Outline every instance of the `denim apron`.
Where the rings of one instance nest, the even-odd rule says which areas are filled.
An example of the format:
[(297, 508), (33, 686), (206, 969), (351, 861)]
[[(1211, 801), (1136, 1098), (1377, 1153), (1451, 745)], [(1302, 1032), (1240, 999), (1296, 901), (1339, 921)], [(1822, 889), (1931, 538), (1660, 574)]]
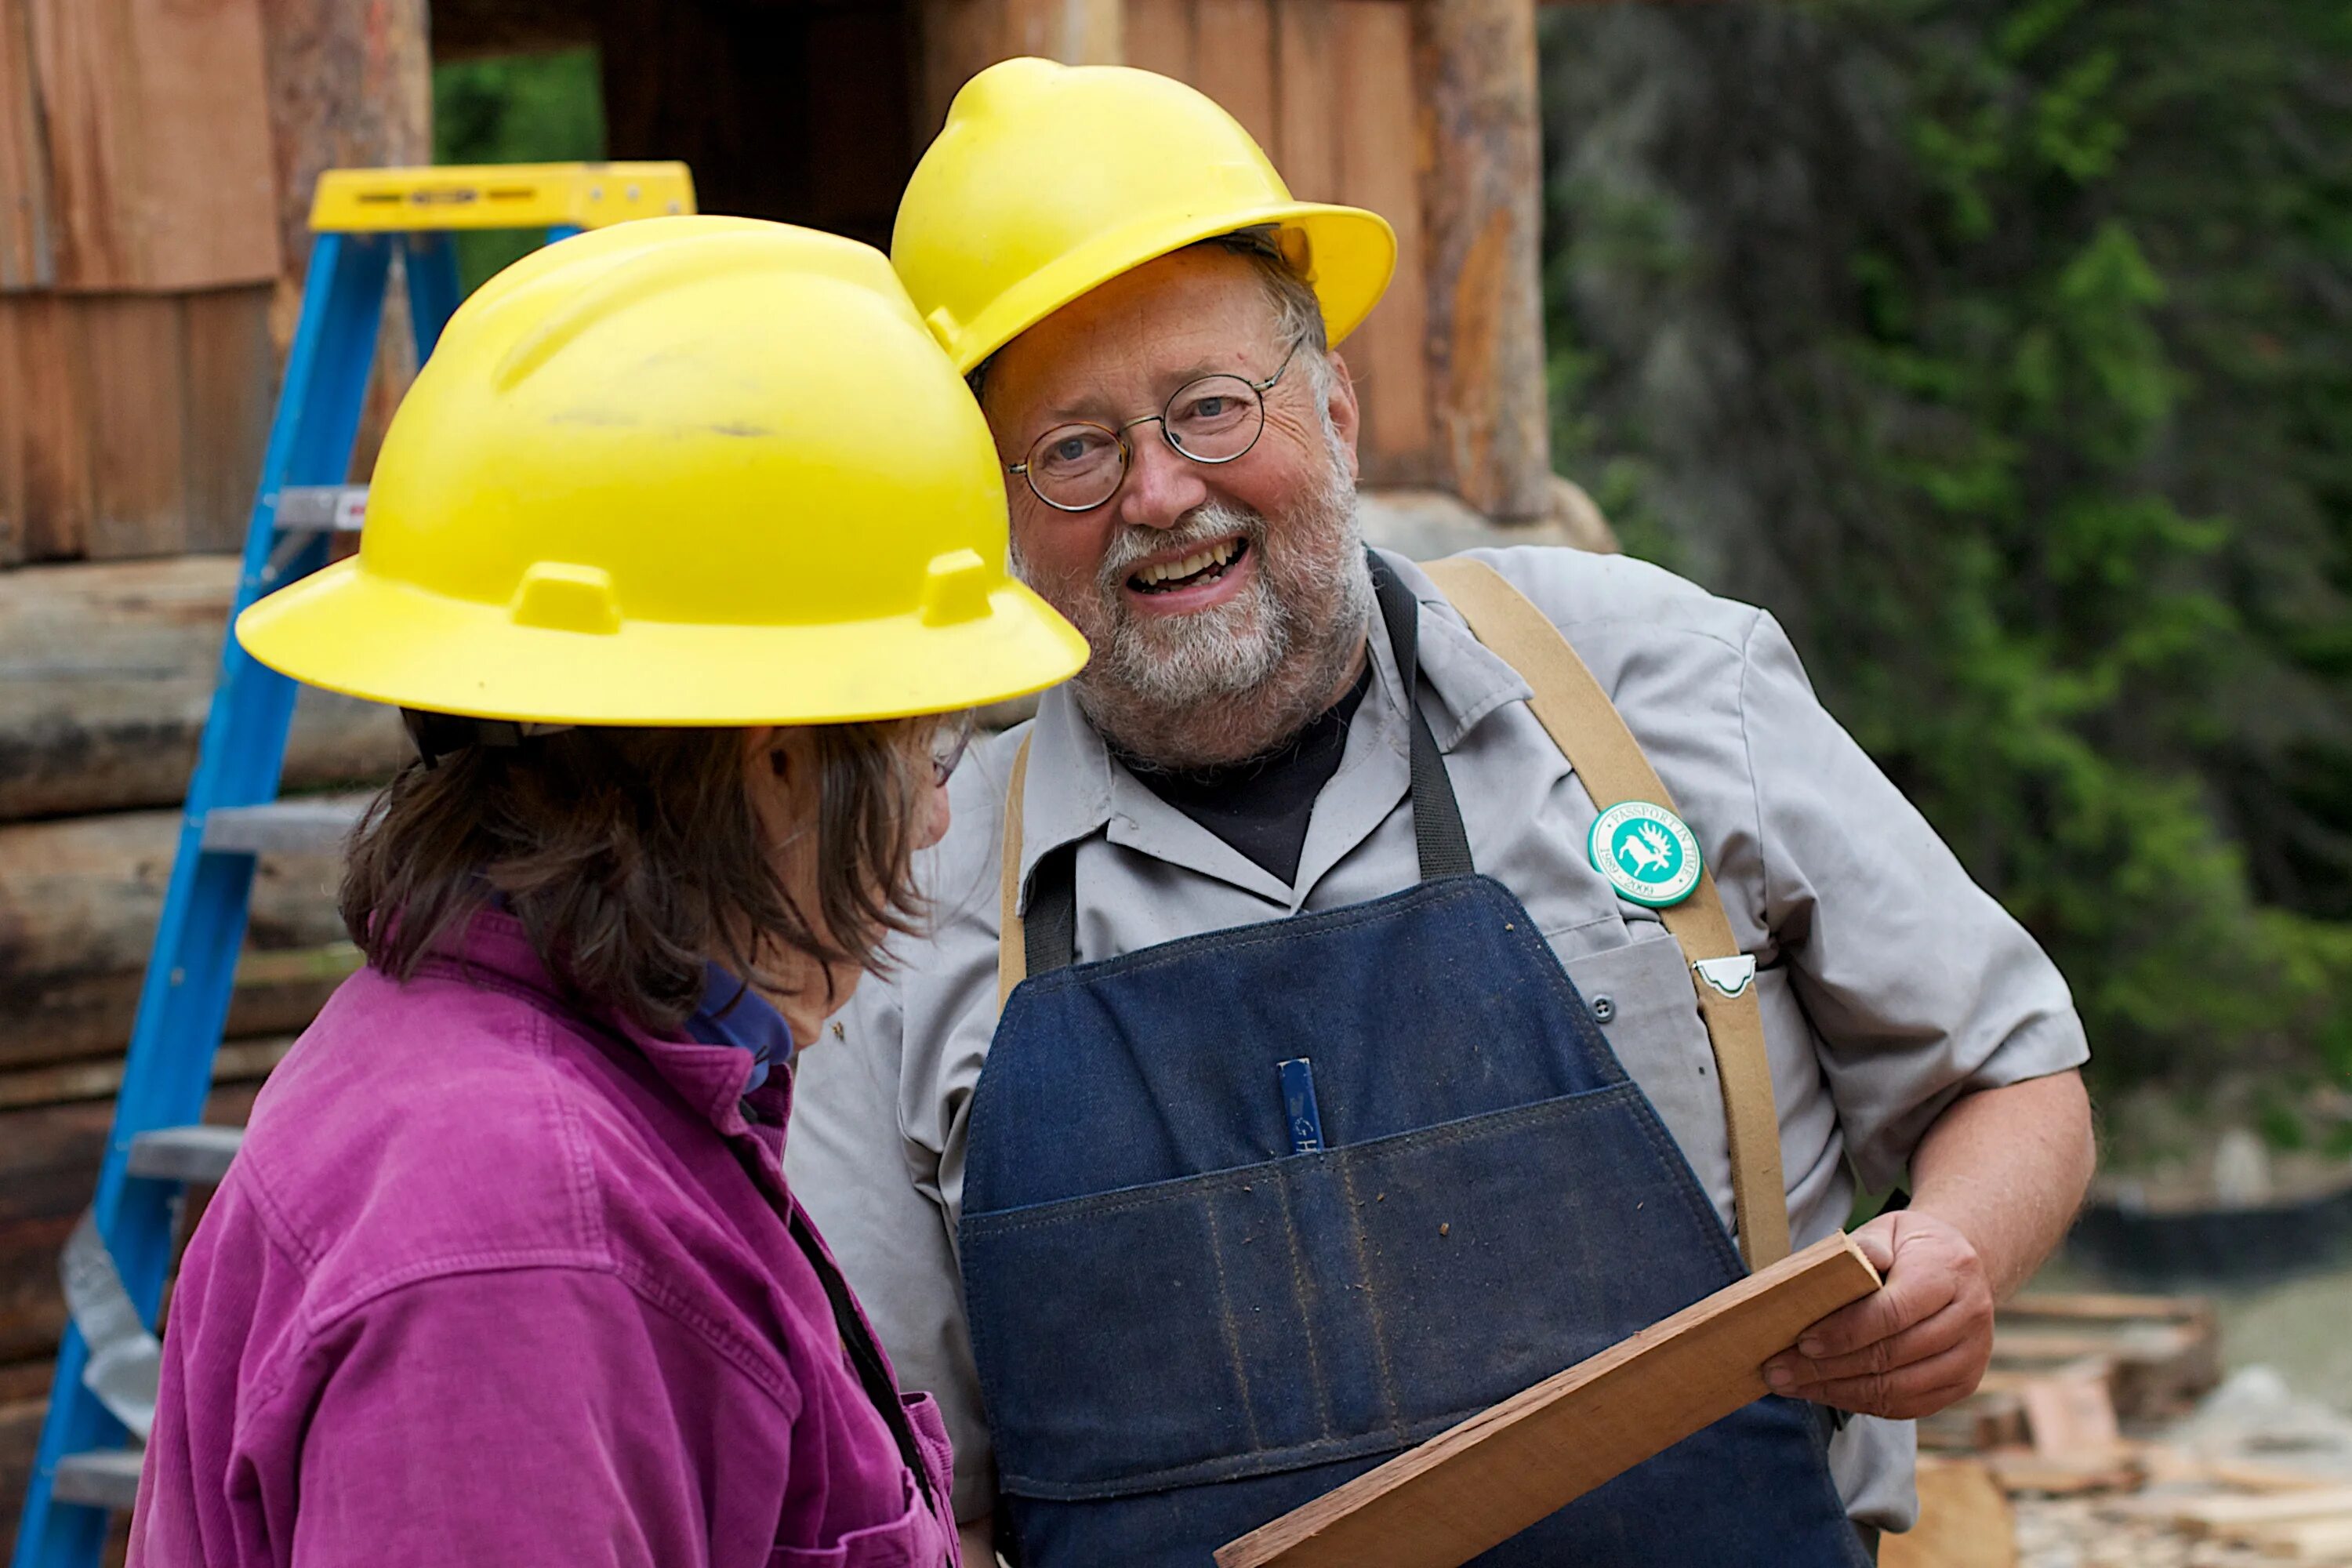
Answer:
[[(1213, 1549), (1743, 1277), (1741, 1256), (1657, 1113), (1621, 1065), (1535, 922), (1509, 889), (1475, 871), (1442, 758), (1415, 704), (1411, 752), (1419, 885), (1369, 903), (1202, 935), (1084, 964), (1071, 963), (1076, 901), (1070, 846), (1037, 863), (1024, 931), (1028, 975), (1010, 995), (972, 1099), (959, 1245), (971, 1340), (999, 1469), (999, 1535), (1024, 1568), (1207, 1568)], [(1827, 1468), (1828, 1412), (1768, 1396), (1661, 1454), (1475, 1560), (1481, 1566), (1867, 1564)], [(1325, 1147), (1295, 1154), (1276, 1064), (1310, 1058)], [(1416, 605), (1377, 561), (1376, 581), (1405, 690), (1417, 689)]]

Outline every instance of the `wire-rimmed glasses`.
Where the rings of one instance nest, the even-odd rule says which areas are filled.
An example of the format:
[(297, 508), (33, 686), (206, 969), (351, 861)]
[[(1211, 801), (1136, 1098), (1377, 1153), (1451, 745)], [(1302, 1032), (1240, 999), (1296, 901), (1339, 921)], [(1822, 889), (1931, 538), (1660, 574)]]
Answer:
[(1075, 513), (1098, 509), (1118, 492), (1134, 457), (1126, 432), (1156, 422), (1169, 447), (1191, 461), (1209, 465), (1228, 464), (1249, 453), (1262, 435), (1265, 419), (1265, 397), (1287, 371), (1300, 346), (1295, 342), (1273, 374), (1260, 382), (1230, 373), (1202, 376), (1179, 387), (1158, 415), (1143, 416), (1118, 427), (1077, 420), (1048, 429), (1034, 442), (1024, 461), (1008, 466), (1007, 472), (1023, 476), (1037, 499), (1055, 510)]

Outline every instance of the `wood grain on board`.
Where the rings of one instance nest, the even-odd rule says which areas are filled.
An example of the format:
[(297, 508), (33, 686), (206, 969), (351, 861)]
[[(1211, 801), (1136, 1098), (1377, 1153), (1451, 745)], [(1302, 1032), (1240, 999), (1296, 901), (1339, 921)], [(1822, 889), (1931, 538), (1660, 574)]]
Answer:
[(55, 282), (55, 253), (46, 146), (39, 118), (32, 47), (30, 0), (0, 0), (0, 292), (50, 287)]
[(62, 560), (80, 555), (85, 551), (95, 501), (90, 446), (90, 393), (87, 354), (82, 352), (76, 300), (54, 294), (0, 295), (0, 312), (9, 319), (0, 342), (13, 342), (16, 392), (13, 416), (0, 417), (0, 434), (14, 429), (13, 477), (0, 482), (21, 499), (10, 554), (16, 561)]
[(88, 372), (93, 502), (83, 553), (100, 559), (179, 553), (188, 548), (184, 499), (187, 385), (183, 303), (173, 296), (116, 293), (69, 300)]
[(1342, 348), (1363, 403), (1363, 462), (1367, 484), (1424, 484), (1432, 477), (1430, 391), (1425, 351), (1429, 319), (1421, 189), (1422, 162), (1416, 134), (1411, 7), (1382, 0), (1333, 0), (1333, 33), (1339, 89), (1339, 200), (1378, 213), (1394, 226), (1400, 247), (1396, 275), (1380, 306)]
[(273, 279), (280, 263), (263, 85), (260, 0), (24, 0), (55, 266), (26, 285), (74, 290), (173, 290)]
[(1218, 1568), (1456, 1568), (1643, 1461), (1767, 1394), (1762, 1363), (1791, 1345), (1804, 1328), (1878, 1288), (1877, 1272), (1849, 1237), (1840, 1233), (1807, 1247), (1483, 1413), (1217, 1551)]
[(1278, 0), (1274, 8), (1276, 26), (1274, 74), (1278, 102), (1276, 139), (1268, 148), (1293, 195), (1303, 201), (1335, 201), (1339, 188), (1339, 105), (1341, 91), (1334, 32), (1333, 0)]
[(1231, 113), (1270, 156), (1275, 155), (1278, 140), (1273, 0), (1194, 0), (1198, 44), (1192, 83)]
[(1128, 0), (1125, 34), (1126, 63), (1191, 83), (1196, 79), (1197, 35), (1194, 0)]
[(185, 381), (185, 482), (184, 495), (184, 548), (192, 552), (240, 552), (255, 497), (276, 395), (277, 367), (269, 334), (270, 289), (265, 285), (193, 292), (183, 297)]

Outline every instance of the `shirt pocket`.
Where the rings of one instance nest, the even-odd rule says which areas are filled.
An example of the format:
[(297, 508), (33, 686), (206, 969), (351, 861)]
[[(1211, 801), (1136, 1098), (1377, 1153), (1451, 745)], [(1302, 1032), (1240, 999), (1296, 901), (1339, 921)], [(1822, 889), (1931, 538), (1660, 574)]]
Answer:
[(830, 1543), (817, 1546), (777, 1545), (769, 1558), (770, 1568), (955, 1568), (950, 1539), (940, 1519), (929, 1510), (909, 1475), (903, 1478), (907, 1508), (897, 1520), (851, 1531)]
[(1631, 942), (1572, 959), (1565, 966), (1620, 1065), (1651, 1103), (1721, 1220), (1727, 1224), (1731, 1199), (1729, 1162), (1719, 1077), (1684, 947), (1661, 923), (1630, 919), (1623, 925)]

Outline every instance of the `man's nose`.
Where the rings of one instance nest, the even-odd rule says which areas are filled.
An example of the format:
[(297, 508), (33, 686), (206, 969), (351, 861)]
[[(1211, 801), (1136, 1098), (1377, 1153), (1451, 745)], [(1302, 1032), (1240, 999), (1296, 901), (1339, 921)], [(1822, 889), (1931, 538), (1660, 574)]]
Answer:
[(1116, 500), (1121, 521), (1130, 525), (1167, 529), (1211, 498), (1200, 466), (1179, 455), (1165, 439), (1156, 420), (1138, 426), (1127, 433), (1131, 455), (1128, 474)]

